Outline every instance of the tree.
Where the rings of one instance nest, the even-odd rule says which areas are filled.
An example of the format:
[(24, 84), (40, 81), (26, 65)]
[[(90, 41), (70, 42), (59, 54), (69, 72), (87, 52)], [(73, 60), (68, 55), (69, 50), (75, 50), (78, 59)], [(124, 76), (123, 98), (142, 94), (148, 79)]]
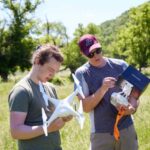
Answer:
[(65, 58), (64, 61), (64, 65), (66, 69), (69, 68), (72, 74), (73, 73), (74, 73), (77, 67), (81, 66), (82, 64), (86, 62), (86, 60), (80, 53), (80, 51), (78, 45), (77, 45), (79, 37), (83, 35), (85, 32), (85, 30), (82, 24), (79, 24), (77, 29), (75, 30), (74, 34), (75, 38), (67, 45), (61, 50), (63, 50), (64, 58)]
[(105, 54), (106, 55), (109, 57), (112, 57), (113, 53), (112, 55), (112, 45), (116, 44), (114, 42), (116, 39), (116, 35), (120, 29), (124, 27), (129, 18), (129, 11), (125, 11), (125, 12), (120, 15), (120, 16), (115, 19), (106, 21), (100, 25), (99, 26), (100, 30), (101, 28), (101, 34), (100, 38), (103, 44), (102, 43)]
[(8, 70), (7, 65), (9, 63), (9, 59), (10, 51), (9, 46), (7, 49), (5, 48), (6, 38), (8, 34), (5, 30), (5, 24), (3, 24), (2, 20), (0, 23), (1, 27), (0, 25), (0, 76), (1, 76), (3, 80), (7, 80), (7, 74), (6, 74)]
[(46, 21), (47, 19), (46, 24), (45, 22), (42, 26), (42, 33), (44, 36), (45, 37), (41, 38), (41, 42), (44, 43), (45, 43), (49, 42), (60, 47), (64, 47), (67, 43), (68, 45), (68, 41), (69, 37), (68, 38), (66, 27), (60, 22), (49, 22), (47, 18)]
[[(131, 13), (131, 19), (130, 23), (129, 30), (131, 36), (129, 37), (130, 41), (130, 46), (131, 50), (129, 54), (131, 63), (137, 64), (137, 68), (138, 67), (140, 71), (142, 67), (146, 67), (149, 65), (148, 62), (150, 58), (150, 25), (149, 27), (150, 21), (150, 3), (146, 3), (141, 6), (141, 7), (137, 9), (133, 9)], [(131, 58), (132, 55), (132, 60)]]
[(130, 12), (129, 17), (129, 21), (127, 22), (125, 27), (123, 28), (117, 33), (116, 40), (112, 45), (114, 50), (113, 51), (114, 56), (117, 56), (121, 58), (125, 58), (129, 63), (134, 65), (139, 68), (140, 71), (142, 67), (146, 67), (149, 65), (150, 55), (150, 28), (149, 24), (150, 16), (150, 3), (146, 3), (137, 8), (133, 8)]
[(65, 57), (64, 62), (65, 67), (66, 65), (66, 69), (69, 68), (72, 74), (73, 73), (74, 73), (77, 68), (78, 67), (85, 63), (86, 62), (86, 58), (83, 57), (80, 53), (79, 46), (78, 48), (77, 41), (78, 41), (76, 37), (75, 39), (74, 39), (64, 48), (63, 49), (64, 59)]
[(30, 16), (35, 10), (40, 3), (41, 3), (40, 0), (35, 0), (34, 2), (29, 0), (20, 1), (20, 2), (8, 0), (1, 0), (1, 4), (2, 3), (5, 10), (7, 10), (9, 17), (7, 28), (5, 30), (0, 36), (1, 36), (5, 35), (1, 43), (0, 56), (0, 76), (1, 76), (3, 80), (7, 81), (9, 73), (15, 73), (17, 69), (18, 68), (19, 68), (23, 71), (31, 66), (30, 65), (30, 58), (31, 52), (34, 46), (34, 42), (30, 34), (30, 32), (34, 24), (34, 22), (31, 18)]

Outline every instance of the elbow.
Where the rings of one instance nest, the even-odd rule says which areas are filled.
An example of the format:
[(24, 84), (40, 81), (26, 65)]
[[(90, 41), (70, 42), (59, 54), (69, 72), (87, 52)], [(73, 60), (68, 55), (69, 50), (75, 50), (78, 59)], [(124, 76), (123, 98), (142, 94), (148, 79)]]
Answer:
[(93, 106), (92, 105), (87, 103), (83, 100), (83, 111), (86, 113), (88, 113), (92, 111), (93, 110)]
[(19, 138), (15, 129), (11, 129), (11, 137), (14, 139), (19, 139)]
[(16, 134), (12, 133), (11, 132), (11, 137), (14, 139), (18, 139)]

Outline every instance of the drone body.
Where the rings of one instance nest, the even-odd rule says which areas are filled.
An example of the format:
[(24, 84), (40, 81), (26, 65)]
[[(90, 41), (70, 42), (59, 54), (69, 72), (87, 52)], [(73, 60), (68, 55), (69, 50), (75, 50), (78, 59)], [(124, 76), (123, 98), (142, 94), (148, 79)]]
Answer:
[(128, 106), (129, 102), (128, 104), (128, 96), (130, 95), (133, 85), (127, 81), (125, 79), (122, 86), (122, 91), (117, 93), (117, 92), (112, 93), (111, 98), (111, 103), (115, 106), (119, 105), (117, 104)]
[(46, 94), (44, 90), (41, 82), (39, 82), (39, 84), (40, 92), (42, 93), (46, 106), (48, 105), (48, 100), (55, 106), (55, 110), (54, 111), (50, 118), (47, 121), (47, 117), (44, 109), (42, 107), (42, 113), (43, 125), (43, 129), (46, 136), (48, 135), (47, 130), (47, 128), (56, 118), (61, 117), (66, 117), (71, 115), (72, 116), (76, 117), (80, 125), (81, 129), (83, 128), (84, 119), (83, 112), (82, 102), (80, 99), (80, 103), (79, 108), (76, 112), (70, 104), (73, 102), (74, 98), (78, 93), (84, 98), (84, 94), (83, 94), (81, 86), (80, 87), (79, 82), (75, 76), (76, 75), (72, 75), (74, 79), (76, 86), (77, 86), (76, 90), (72, 93), (66, 98), (62, 100), (55, 99), (50, 97)]

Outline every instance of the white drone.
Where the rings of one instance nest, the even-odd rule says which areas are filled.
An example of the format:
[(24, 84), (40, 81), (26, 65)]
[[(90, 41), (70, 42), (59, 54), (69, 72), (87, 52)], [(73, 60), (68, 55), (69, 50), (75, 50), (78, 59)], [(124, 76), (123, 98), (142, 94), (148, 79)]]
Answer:
[(78, 121), (82, 130), (83, 126), (83, 124), (85, 119), (83, 115), (83, 111), (82, 100), (80, 100), (79, 108), (76, 112), (71, 105), (70, 105), (73, 100), (74, 97), (79, 93), (82, 97), (83, 98), (85, 97), (82, 91), (82, 87), (80, 85), (78, 79), (74, 76), (76, 75), (72, 74), (74, 81), (76, 85), (76, 90), (67, 97), (65, 99), (61, 100), (55, 99), (50, 97), (46, 94), (44, 90), (41, 82), (39, 80), (39, 84), (40, 92), (42, 93), (46, 106), (48, 106), (48, 101), (49, 101), (54, 105), (55, 109), (53, 113), (49, 119), (47, 121), (47, 117), (44, 108), (42, 108), (42, 113), (43, 125), (43, 129), (46, 137), (48, 135), (47, 128), (56, 118), (61, 117), (65, 117), (71, 115), (75, 117)]
[(125, 79), (122, 86), (122, 88), (123, 88), (121, 92), (115, 93), (117, 92), (112, 93), (111, 98), (111, 102), (114, 106), (118, 106), (116, 105), (119, 104), (123, 105), (128, 106), (129, 102), (128, 104), (128, 96), (130, 95), (133, 85), (127, 81)]

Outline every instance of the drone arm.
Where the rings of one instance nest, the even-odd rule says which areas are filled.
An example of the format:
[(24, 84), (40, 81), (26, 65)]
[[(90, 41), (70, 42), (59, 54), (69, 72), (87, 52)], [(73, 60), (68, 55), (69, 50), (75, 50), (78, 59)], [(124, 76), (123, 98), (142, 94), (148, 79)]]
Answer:
[(73, 92), (66, 98), (64, 99), (69, 103), (71, 103), (72, 102), (74, 97), (76, 96), (78, 92), (77, 89)]
[(59, 104), (60, 100), (53, 98), (49, 97), (49, 100), (55, 107)]

